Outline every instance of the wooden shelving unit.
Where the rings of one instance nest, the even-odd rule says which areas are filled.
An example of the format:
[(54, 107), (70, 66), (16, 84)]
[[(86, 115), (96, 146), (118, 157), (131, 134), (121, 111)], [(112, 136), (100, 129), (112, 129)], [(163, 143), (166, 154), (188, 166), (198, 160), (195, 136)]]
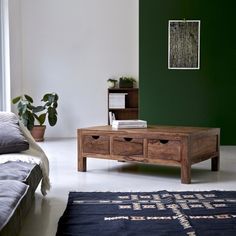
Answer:
[[(121, 120), (138, 119), (139, 115), (139, 89), (137, 88), (111, 88), (113, 89), (108, 89), (108, 124), (110, 124), (109, 121), (109, 112), (110, 112), (114, 113), (115, 117), (117, 120)], [(125, 97), (125, 108), (109, 108), (109, 94), (112, 93), (127, 93), (127, 95)]]

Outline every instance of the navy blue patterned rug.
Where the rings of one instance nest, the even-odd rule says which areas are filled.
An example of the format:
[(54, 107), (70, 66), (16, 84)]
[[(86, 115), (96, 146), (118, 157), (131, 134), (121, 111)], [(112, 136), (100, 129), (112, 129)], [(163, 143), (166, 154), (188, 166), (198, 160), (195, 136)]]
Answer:
[(236, 191), (221, 191), (177, 192), (159, 191), (157, 192), (70, 192), (67, 206), (65, 211), (58, 224), (57, 236), (80, 236), (84, 235), (113, 236), (182, 236), (182, 235), (191, 236), (197, 235), (202, 236), (232, 236), (236, 236)]

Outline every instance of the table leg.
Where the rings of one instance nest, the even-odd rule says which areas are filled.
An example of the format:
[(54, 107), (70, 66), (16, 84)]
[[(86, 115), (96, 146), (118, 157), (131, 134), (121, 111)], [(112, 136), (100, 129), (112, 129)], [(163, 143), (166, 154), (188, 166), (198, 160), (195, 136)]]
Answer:
[(188, 138), (183, 138), (182, 141), (182, 150), (181, 173), (181, 183), (186, 184), (190, 184), (191, 182), (191, 166), (189, 158), (189, 142)]
[(86, 172), (87, 168), (87, 158), (85, 157), (79, 157), (78, 162), (78, 171), (85, 172)]
[(211, 170), (214, 171), (219, 171), (220, 167), (220, 136), (218, 133), (217, 138), (217, 154), (219, 154), (215, 157), (211, 159)]
[(191, 166), (187, 166), (183, 165), (181, 167), (181, 183), (186, 184), (190, 184), (191, 182)]
[(211, 159), (211, 170), (214, 171), (219, 171), (220, 167), (220, 158), (221, 157), (217, 156)]
[(77, 131), (77, 148), (78, 152), (77, 157), (77, 170), (80, 171), (85, 172), (87, 168), (87, 158), (83, 156), (82, 155), (82, 131), (83, 130), (79, 129)]

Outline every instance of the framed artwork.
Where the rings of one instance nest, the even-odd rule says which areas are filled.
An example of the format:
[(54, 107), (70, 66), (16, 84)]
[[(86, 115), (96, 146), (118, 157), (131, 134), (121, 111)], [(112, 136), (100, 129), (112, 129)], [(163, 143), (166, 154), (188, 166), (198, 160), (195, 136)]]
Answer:
[(169, 20), (168, 29), (168, 69), (200, 69), (200, 20)]

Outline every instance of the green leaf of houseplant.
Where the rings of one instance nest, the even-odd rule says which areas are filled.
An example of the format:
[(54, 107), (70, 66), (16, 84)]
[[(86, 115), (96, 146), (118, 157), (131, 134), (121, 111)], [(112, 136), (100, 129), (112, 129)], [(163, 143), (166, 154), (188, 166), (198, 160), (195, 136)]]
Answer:
[(25, 119), (27, 119), (27, 128), (30, 130), (32, 130), (34, 126), (34, 121), (35, 119), (32, 113), (28, 111), (27, 110), (24, 114)]
[(55, 109), (51, 107), (49, 107), (48, 112), (48, 119), (50, 126), (54, 126), (57, 122), (57, 114), (56, 109)]
[(44, 113), (40, 115), (37, 120), (38, 120), (40, 125), (43, 125), (45, 121), (46, 117), (46, 113)]
[(26, 95), (24, 95), (27, 101), (31, 103), (33, 103), (33, 101), (32, 97), (29, 97), (31, 96), (24, 94)]
[(18, 96), (12, 99), (12, 103), (15, 104), (20, 101), (21, 97), (22, 96)]
[(44, 95), (41, 101), (47, 102), (49, 99), (50, 93), (49, 95), (48, 93)]
[(37, 113), (45, 110), (45, 107), (43, 106), (39, 106), (35, 107), (32, 109), (33, 113)]

